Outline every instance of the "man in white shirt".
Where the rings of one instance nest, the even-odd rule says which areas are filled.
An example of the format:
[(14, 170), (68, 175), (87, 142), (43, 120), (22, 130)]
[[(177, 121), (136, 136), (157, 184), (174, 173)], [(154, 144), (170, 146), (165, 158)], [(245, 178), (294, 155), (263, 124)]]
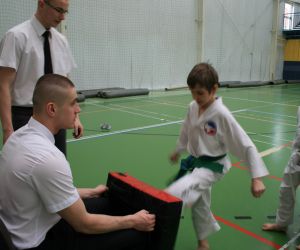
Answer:
[(18, 249), (31, 249), (42, 250), (46, 249), (81, 250), (89, 249), (116, 250), (144, 250), (148, 235), (146, 232), (154, 230), (155, 217), (143, 209), (135, 214), (123, 216), (112, 216), (113, 210), (109, 205), (108, 199), (101, 195), (108, 189), (103, 184), (91, 189), (75, 189), (70, 166), (62, 152), (54, 144), (54, 135), (61, 129), (68, 129), (73, 127), (80, 109), (77, 103), (77, 94), (73, 83), (66, 77), (55, 74), (46, 74), (39, 79), (33, 93), (33, 115), (27, 124), (13, 133), (4, 144), (0, 158), (0, 217), (10, 232), (13, 243)]
[[(69, 4), (68, 0), (38, 0), (37, 10), (34, 16), (30, 19), (10, 29), (5, 35), (0, 43), (0, 115), (3, 132), (3, 144), (13, 132), (27, 123), (32, 114), (32, 96), (34, 87), (38, 79), (46, 73), (53, 73), (68, 76), (72, 70), (76, 65), (68, 44), (67, 39), (54, 28), (64, 19), (68, 11)], [(45, 31), (49, 32), (50, 53), (52, 64), (52, 72), (46, 72), (45, 68), (44, 49), (44, 42), (46, 38), (43, 35)], [(66, 134), (64, 129), (55, 136), (56, 145), (66, 156)], [(78, 116), (74, 125), (74, 133), (76, 138), (81, 136), (83, 132), (83, 128)]]

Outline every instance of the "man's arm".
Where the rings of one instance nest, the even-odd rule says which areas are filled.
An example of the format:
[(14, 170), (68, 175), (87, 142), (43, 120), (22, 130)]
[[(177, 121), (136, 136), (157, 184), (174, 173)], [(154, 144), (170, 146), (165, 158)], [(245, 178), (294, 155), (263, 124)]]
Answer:
[(11, 96), (10, 89), (14, 80), (16, 75), (16, 71), (14, 69), (6, 67), (0, 67), (0, 97), (1, 95), (0, 102), (0, 117), (2, 126), (3, 134), (3, 144), (5, 143), (9, 136), (13, 133), (13, 129), (11, 113)]
[(150, 231), (154, 230), (155, 220), (155, 215), (149, 214), (146, 210), (142, 210), (134, 214), (125, 216), (113, 216), (98, 214), (91, 214), (87, 212), (83, 202), (80, 198), (76, 202), (69, 207), (57, 213), (64, 219), (78, 232), (89, 234), (95, 234), (111, 232), (113, 231), (132, 228), (137, 230), (144, 231)]
[(87, 198), (91, 198), (98, 197), (102, 194), (108, 190), (108, 189), (109, 188), (104, 185), (98, 185), (97, 187), (93, 188), (77, 188), (77, 190), (79, 194), (82, 199)]

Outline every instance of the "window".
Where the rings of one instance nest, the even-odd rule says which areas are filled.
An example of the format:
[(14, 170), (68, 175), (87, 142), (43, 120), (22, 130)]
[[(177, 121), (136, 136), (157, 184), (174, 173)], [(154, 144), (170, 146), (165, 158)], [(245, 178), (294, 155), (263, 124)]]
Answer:
[(284, 8), (284, 30), (289, 30), (293, 29), (293, 16), (294, 8), (292, 3), (290, 3), (286, 2)]

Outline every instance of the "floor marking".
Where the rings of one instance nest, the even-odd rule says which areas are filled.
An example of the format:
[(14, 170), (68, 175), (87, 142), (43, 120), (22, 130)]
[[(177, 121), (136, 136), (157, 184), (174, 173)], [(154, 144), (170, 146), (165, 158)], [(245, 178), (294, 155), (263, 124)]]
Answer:
[(234, 216), (235, 219), (240, 220), (247, 220), (247, 219), (251, 220), (253, 218), (250, 216)]
[(273, 105), (286, 106), (297, 107), (300, 105), (294, 105), (283, 103), (269, 102), (265, 101), (253, 100), (245, 99), (245, 98), (229, 97), (223, 96), (224, 99), (229, 98), (227, 99), (232, 99), (237, 100), (250, 102), (261, 103)]
[(281, 150), (282, 149), (292, 145), (292, 142), (291, 142), (275, 147), (271, 148), (262, 152), (260, 152), (260, 156), (263, 157), (267, 156), (268, 155), (272, 154)]
[(298, 126), (295, 124), (291, 124), (283, 122), (278, 121), (274, 121), (263, 119), (258, 118), (244, 115), (237, 115), (237, 117), (246, 119), (250, 119), (260, 121), (272, 123), (276, 124), (285, 125), (296, 127)]
[(220, 222), (245, 234), (265, 244), (274, 248), (275, 249), (281, 249), (281, 246), (269, 240), (262, 237), (261, 236), (254, 233), (248, 230), (241, 227), (240, 226), (229, 221), (224, 219), (221, 217), (214, 215), (215, 219)]
[[(260, 133), (248, 132), (247, 133), (249, 136), (256, 135), (263, 137), (270, 138), (272, 138), (273, 140), (274, 136), (274, 135), (272, 136), (266, 135), (265, 136), (263, 132), (261, 135)], [(277, 136), (277, 140), (279, 140), (285, 142), (290, 142), (292, 139), (287, 140), (289, 139), (279, 138)], [(271, 143), (262, 142), (261, 143), (269, 144)], [(257, 140), (251, 139), (254, 141), (259, 141)], [(295, 133), (295, 132), (296, 131), (292, 132)], [(272, 133), (274, 134), (276, 133)]]
[[(232, 163), (232, 166), (242, 170), (249, 171), (250, 171), (248, 167), (242, 166), (240, 165), (244, 162), (240, 161), (238, 162)], [(277, 181), (280, 181), (281, 183), (282, 179), (282, 178), (272, 175), (268, 175), (264, 178), (273, 179)]]
[(250, 109), (247, 110), (250, 112), (264, 114), (266, 114), (274, 116), (274, 115), (277, 116), (286, 117), (295, 119), (295, 116), (291, 116), (287, 115), (274, 113), (261, 111)]
[[(123, 112), (139, 116), (147, 118), (149, 118), (157, 120), (161, 120), (161, 118), (148, 115), (138, 113), (125, 110), (123, 110), (119, 108), (115, 108), (107, 106), (104, 106), (105, 108), (116, 111), (121, 112)], [(97, 104), (91, 104), (91, 105), (99, 107), (103, 107)]]
[(298, 237), (300, 237), (300, 233), (299, 233), (296, 235), (290, 240), (282, 246), (279, 250), (284, 250), (288, 248), (293, 242), (297, 240)]
[[(146, 126), (134, 128), (127, 129), (115, 131), (113, 132), (97, 134), (89, 136), (85, 136), (77, 139), (71, 139), (67, 140), (67, 143), (76, 142), (84, 140), (100, 138), (113, 135), (126, 133), (129, 132), (137, 131), (151, 128), (155, 128), (165, 126), (176, 124), (179, 124), (183, 122), (183, 120), (176, 120), (178, 121), (173, 121), (157, 124)], [(245, 110), (238, 110), (231, 112), (234, 113), (242, 112)]]
[[(181, 117), (178, 117), (166, 114), (159, 113), (155, 112), (142, 109), (140, 109), (135, 107), (121, 106), (123, 105), (112, 104), (112, 106), (119, 108), (127, 109), (132, 110), (134, 110), (142, 112), (151, 114), (155, 115), (168, 117), (170, 118), (181, 119)], [(148, 106), (149, 108), (149, 105)]]
[(147, 126), (134, 128), (121, 130), (112, 132), (99, 134), (88, 136), (83, 137), (76, 139), (70, 139), (66, 141), (69, 143), (76, 142), (90, 139), (94, 139), (108, 136), (130, 132), (136, 131), (153, 128), (161, 127), (175, 124), (179, 124), (183, 122), (183, 120), (177, 120), (179, 121), (174, 121), (158, 124), (151, 125)]

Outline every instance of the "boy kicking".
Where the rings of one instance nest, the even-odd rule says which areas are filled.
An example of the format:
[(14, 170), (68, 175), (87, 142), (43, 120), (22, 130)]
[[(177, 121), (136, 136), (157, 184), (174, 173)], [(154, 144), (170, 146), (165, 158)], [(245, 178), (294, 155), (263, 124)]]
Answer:
[[(189, 105), (187, 115), (182, 125), (181, 131), (175, 151), (171, 154), (170, 159), (173, 162), (177, 162), (181, 153), (186, 150), (189, 154), (189, 157), (181, 161), (181, 170), (176, 179), (165, 191), (182, 199), (185, 205), (191, 207), (193, 222), (198, 241), (198, 245), (197, 250), (208, 250), (209, 248), (207, 237), (213, 233), (218, 231), (220, 228), (212, 213), (210, 208), (211, 198), (211, 187), (225, 175), (231, 166), (230, 160), (227, 154), (231, 153), (236, 156), (245, 161), (248, 166), (252, 177), (251, 190), (254, 197), (260, 197), (265, 190), (261, 177), (268, 175), (268, 172), (254, 144), (229, 111), (222, 102), (222, 98), (215, 96), (218, 86), (218, 77), (217, 73), (213, 67), (206, 63), (201, 63), (194, 66), (187, 79), (187, 83), (194, 100)], [(186, 175), (183, 174), (188, 171)]]

